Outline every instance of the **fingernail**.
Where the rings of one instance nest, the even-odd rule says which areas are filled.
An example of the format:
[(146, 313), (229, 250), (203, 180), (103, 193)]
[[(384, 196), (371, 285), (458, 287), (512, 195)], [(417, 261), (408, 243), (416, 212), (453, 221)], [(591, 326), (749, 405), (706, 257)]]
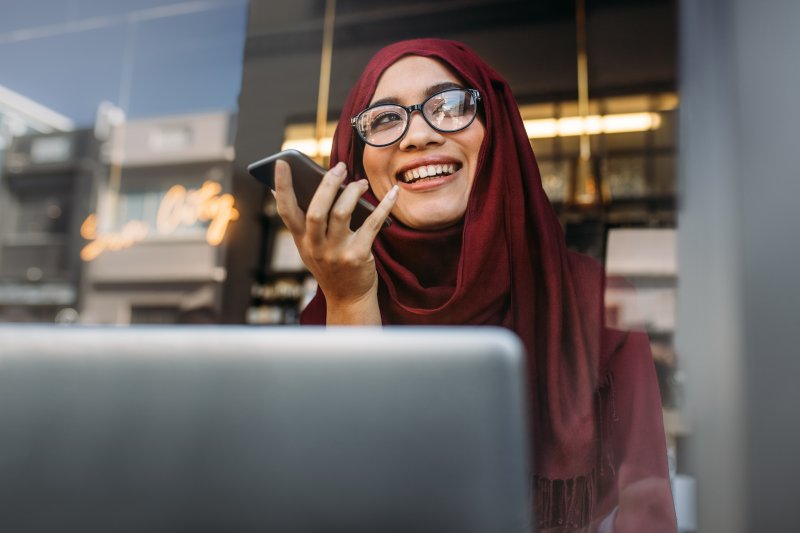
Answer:
[(333, 174), (339, 177), (344, 177), (346, 174), (346, 167), (345, 163), (340, 161), (335, 165), (332, 169)]
[(398, 193), (399, 187), (396, 185), (392, 187), (392, 189), (387, 193), (387, 197), (391, 200), (394, 200), (396, 197)]

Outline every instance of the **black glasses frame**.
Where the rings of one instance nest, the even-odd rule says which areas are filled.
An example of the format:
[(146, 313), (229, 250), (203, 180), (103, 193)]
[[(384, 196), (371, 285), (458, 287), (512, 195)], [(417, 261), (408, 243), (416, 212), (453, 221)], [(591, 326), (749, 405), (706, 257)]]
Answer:
[[(410, 126), (411, 118), (413, 112), (418, 111), (429, 126), (436, 131), (443, 133), (453, 133), (464, 130), (473, 123), (478, 114), (478, 105), (481, 100), (480, 92), (476, 89), (451, 87), (437, 92), (429, 96), (420, 103), (409, 106), (404, 106), (400, 104), (393, 104), (383, 103), (370, 106), (351, 118), (351, 125), (355, 130), (360, 138), (367, 144), (374, 147), (382, 147), (389, 146), (403, 139), (407, 133)], [(423, 111), (425, 104), (433, 98), (446, 92), (461, 91), (470, 93), (475, 99), (476, 110), (474, 115), (468, 123), (458, 129), (452, 130), (443, 130), (434, 125), (428, 118)], [(357, 126), (358, 121), (363, 114), (376, 107), (393, 106), (404, 109), (407, 113), (407, 120), (403, 131), (396, 140), (383, 144), (375, 144), (368, 141)]]

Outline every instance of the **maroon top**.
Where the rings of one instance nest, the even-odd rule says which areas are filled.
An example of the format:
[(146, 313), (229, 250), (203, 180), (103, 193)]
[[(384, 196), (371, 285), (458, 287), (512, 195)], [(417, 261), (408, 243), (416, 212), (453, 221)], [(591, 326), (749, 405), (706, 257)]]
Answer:
[[(618, 489), (638, 479), (654, 476), (667, 479), (665, 441), (655, 374), (647, 339), (605, 329), (603, 309), (604, 275), (601, 266), (588, 257), (568, 251), (559, 222), (542, 187), (538, 167), (516, 103), (506, 81), (464, 44), (436, 39), (420, 39), (397, 43), (380, 50), (366, 67), (344, 105), (334, 139), (330, 164), (345, 161), (353, 179), (365, 178), (361, 158), (362, 144), (350, 124), (350, 118), (368, 106), (382, 72), (405, 54), (437, 58), (467, 85), (480, 91), (485, 134), (478, 160), (476, 175), (463, 222), (447, 229), (426, 231), (409, 228), (398, 221), (380, 232), (373, 246), (379, 278), (379, 304), (384, 325), (499, 325), (515, 330), (527, 348), (536, 494), (535, 511), (539, 528), (577, 528), (603, 517), (617, 505)], [(301, 315), (303, 324), (324, 324), (326, 315), (324, 295), (320, 291)]]

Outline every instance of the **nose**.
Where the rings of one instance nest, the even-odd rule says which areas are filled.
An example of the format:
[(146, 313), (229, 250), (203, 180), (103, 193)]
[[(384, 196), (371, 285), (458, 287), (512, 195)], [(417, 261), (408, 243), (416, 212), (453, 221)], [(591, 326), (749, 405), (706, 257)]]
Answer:
[(439, 132), (433, 129), (425, 120), (420, 111), (415, 111), (410, 115), (408, 129), (404, 137), (400, 140), (399, 147), (402, 150), (421, 149), (429, 145), (438, 145), (444, 143), (444, 136)]

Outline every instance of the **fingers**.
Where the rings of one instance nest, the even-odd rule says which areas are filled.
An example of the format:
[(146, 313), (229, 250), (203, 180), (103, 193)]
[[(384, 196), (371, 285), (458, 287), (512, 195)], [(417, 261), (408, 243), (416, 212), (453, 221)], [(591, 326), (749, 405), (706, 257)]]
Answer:
[(292, 183), (292, 179), (290, 166), (282, 160), (277, 160), (275, 166), (275, 174), (274, 178), (275, 188), (274, 194), (276, 201), (276, 207), (277, 211), (290, 231), (296, 235), (302, 233), (305, 229), (305, 215), (298, 205)]
[(349, 234), (351, 217), (360, 197), (366, 192), (369, 187), (368, 182), (365, 178), (361, 180), (348, 184), (335, 202), (330, 212), (327, 231), (329, 237), (339, 235), (343, 236)]
[(366, 179), (348, 184), (339, 195), (340, 188), (347, 175), (345, 163), (340, 162), (324, 175), (305, 213), (299, 206), (292, 185), (292, 177), (289, 165), (282, 161), (277, 161), (275, 169), (276, 201), (279, 214), (295, 237), (300, 239), (313, 249), (321, 249), (329, 238), (345, 238), (348, 234), (354, 237), (352, 243), (369, 249), (395, 204), (398, 196), (398, 186), (393, 187), (385, 196), (354, 236), (350, 231), (350, 220), (359, 198), (370, 188)]
[(396, 184), (384, 197), (372, 213), (367, 218), (357, 233), (357, 239), (363, 244), (370, 246), (380, 230), (384, 222), (389, 215), (397, 200), (399, 192), (399, 188)]
[(306, 215), (306, 227), (308, 236), (312, 243), (316, 245), (322, 244), (325, 239), (330, 211), (340, 187), (346, 176), (346, 167), (343, 162), (339, 162), (330, 170), (324, 175), (309, 205)]

